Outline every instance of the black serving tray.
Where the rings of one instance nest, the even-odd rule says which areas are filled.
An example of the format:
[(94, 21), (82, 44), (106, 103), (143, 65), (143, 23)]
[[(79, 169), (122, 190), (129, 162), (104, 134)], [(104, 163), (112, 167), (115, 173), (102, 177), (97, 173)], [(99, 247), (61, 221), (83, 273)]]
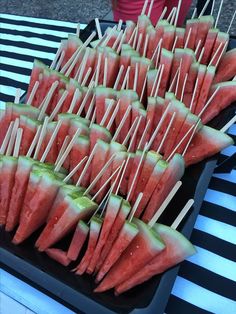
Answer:
[[(14, 233), (6, 233), (3, 228), (0, 228), (0, 266), (9, 272), (57, 300), (77, 313), (94, 313), (98, 314), (115, 313), (139, 313), (162, 314), (165, 309), (171, 290), (179, 269), (179, 265), (176, 266), (162, 274), (154, 277), (145, 283), (116, 298), (111, 291), (106, 293), (98, 294), (93, 293), (94, 286), (94, 280), (92, 276), (76, 276), (69, 271), (78, 263), (76, 263), (70, 267), (64, 267), (48, 257), (45, 253), (40, 253), (34, 248), (34, 244), (41, 230), (34, 233), (29, 239), (19, 246), (15, 246), (11, 242)], [(178, 229), (189, 239), (211, 177), (217, 161), (218, 155), (217, 155), (186, 169), (182, 186), (166, 210), (158, 221), (170, 226), (189, 198), (194, 198), (195, 202), (191, 211), (184, 219)], [(226, 124), (235, 113), (236, 106), (233, 104), (212, 121), (209, 125), (219, 129)], [(84, 30), (81, 35), (82, 39), (85, 40), (95, 28), (95, 24), (93, 20)], [(108, 21), (100, 21), (101, 27), (103, 32), (108, 26), (112, 26), (115, 24)], [(65, 248), (69, 237), (58, 244), (58, 247)], [(233, 38), (230, 43), (231, 48), (236, 46), (236, 42)]]

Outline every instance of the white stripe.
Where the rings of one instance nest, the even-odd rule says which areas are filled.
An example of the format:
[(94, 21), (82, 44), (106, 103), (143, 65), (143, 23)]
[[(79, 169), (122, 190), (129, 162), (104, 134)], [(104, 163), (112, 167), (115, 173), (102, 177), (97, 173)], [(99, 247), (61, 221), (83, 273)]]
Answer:
[(33, 65), (33, 63), (28, 61), (19, 60), (18, 59), (16, 63), (16, 59), (5, 57), (0, 57), (0, 64), (2, 64), (14, 66), (20, 67), (26, 69), (32, 69)]
[(27, 307), (33, 311), (37, 313), (46, 314), (46, 313), (55, 314), (59, 313), (70, 314), (74, 313), (62, 305), (46, 295), (27, 284), (3, 270), (0, 268), (1, 286), (1, 291)]
[(233, 244), (236, 244), (236, 231), (235, 227), (225, 223), (200, 215), (198, 215), (194, 228), (196, 229), (212, 235), (218, 238)]
[(235, 145), (231, 145), (233, 146), (230, 146), (226, 148), (222, 151), (221, 150), (221, 154), (228, 156), (232, 156), (235, 152), (236, 154), (236, 147)]
[(219, 191), (213, 190), (209, 188), (206, 193), (204, 200), (217, 205), (224, 207), (233, 211), (236, 211), (236, 197), (229, 194), (224, 193)]
[[(17, 88), (16, 87), (1, 85), (1, 89), (0, 92), (6, 95), (13, 96), (15, 96), (16, 90)], [(25, 91), (22, 90), (22, 95)]]
[(5, 294), (1, 292), (0, 291), (1, 309), (2, 313), (9, 313), (26, 314), (34, 314), (33, 312), (28, 309), (23, 305), (11, 298)]
[(197, 250), (197, 254), (194, 255), (187, 259), (191, 262), (206, 269), (226, 278), (236, 281), (236, 266), (235, 262), (232, 261), (213, 253), (205, 249), (195, 246)]
[(213, 174), (213, 178), (214, 177), (227, 181), (234, 183), (236, 183), (236, 170), (232, 170), (231, 173), (221, 174), (220, 172), (219, 174), (217, 173)]
[(230, 299), (224, 297), (208, 290), (189, 281), (179, 276), (178, 276), (175, 282), (172, 292), (173, 295), (186, 301), (200, 308), (215, 314), (229, 314), (236, 313), (236, 302)]
[(9, 78), (18, 82), (27, 83), (28, 85), (30, 78), (29, 76), (28, 76), (16, 73), (15, 73), (8, 71), (1, 70), (0, 75), (0, 77), (4, 77), (9, 79)]
[[(3, 18), (20, 21), (24, 21), (41, 24), (52, 25), (64, 27), (76, 28), (77, 27), (77, 23), (63, 21), (57, 20), (53, 20), (36, 18), (23, 16), (14, 15), (6, 14), (1, 14), (1, 18)], [(81, 24), (81, 29), (83, 29), (86, 25), (87, 24)]]
[[(57, 31), (48, 29), (37, 28), (32, 25), (33, 26), (28, 26), (16, 25), (5, 23), (1, 23), (1, 28), (2, 28), (10, 30), (14, 30), (26, 32), (31, 32), (36, 34), (51, 35), (63, 38), (68, 38), (68, 32), (61, 31)], [(4, 33), (4, 31), (1, 32)]]
[[(9, 45), (0, 45), (0, 51), (10, 52), (15, 53), (22, 55), (33, 56), (31, 57), (39, 58), (43, 58), (51, 60), (54, 58), (55, 54), (53, 53), (44, 52), (36, 50), (24, 48), (17, 47)], [(15, 59), (16, 64), (18, 60)]]
[(236, 135), (236, 124), (233, 124), (230, 128), (227, 133), (229, 134)]
[(60, 42), (55, 42), (39, 38), (35, 37), (30, 37), (30, 38), (22, 36), (5, 34), (1, 34), (1, 38), (2, 40), (6, 40), (14, 42), (24, 42), (30, 44), (32, 44), (36, 46), (39, 45), (52, 48), (58, 48), (60, 44)]

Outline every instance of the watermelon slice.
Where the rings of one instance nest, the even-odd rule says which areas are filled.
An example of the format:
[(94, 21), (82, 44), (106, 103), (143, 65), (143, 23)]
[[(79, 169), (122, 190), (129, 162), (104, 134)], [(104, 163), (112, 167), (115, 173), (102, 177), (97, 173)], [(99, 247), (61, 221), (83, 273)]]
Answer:
[(94, 147), (98, 140), (99, 139), (104, 141), (105, 142), (109, 143), (111, 140), (111, 133), (105, 128), (97, 124), (93, 123), (90, 128), (90, 153), (91, 153)]
[(74, 34), (68, 34), (68, 40), (66, 42), (66, 47), (64, 48), (65, 54), (65, 58), (64, 56), (63, 61), (61, 67), (62, 68), (67, 62), (71, 57), (77, 49), (79, 47), (83, 44), (78, 36)]
[(164, 249), (165, 246), (161, 239), (159, 235), (151, 229), (143, 222), (137, 219), (134, 219), (134, 223), (138, 226), (139, 230), (138, 234), (123, 253), (121, 256), (111, 269), (98, 287), (93, 291), (98, 292), (102, 292), (110, 289), (118, 285), (126, 280), (136, 273), (141, 268)]
[(119, 70), (119, 56), (114, 50), (109, 47), (105, 47), (105, 55), (107, 58), (108, 66), (106, 87), (113, 87), (114, 84), (116, 79), (116, 76)]
[[(57, 125), (57, 122), (53, 122), (55, 121), (48, 123), (46, 133), (42, 144), (39, 151), (38, 156), (37, 158), (40, 160), (50, 140)], [(58, 156), (58, 153), (57, 142), (55, 139), (49, 151), (45, 160), (50, 163), (53, 164), (54, 164)], [(66, 170), (66, 167), (65, 168)]]
[(186, 106), (187, 107), (189, 108), (190, 106), (193, 94), (195, 85), (199, 70), (199, 66), (200, 66), (198, 62), (194, 62), (190, 67), (188, 75), (188, 78), (186, 83), (184, 95), (183, 102)]
[(203, 127), (194, 137), (184, 157), (186, 166), (197, 163), (206, 158), (214, 155), (222, 150), (227, 147), (233, 144), (233, 139), (224, 133), (220, 131), (214, 129), (207, 126), (203, 126)]
[[(222, 32), (218, 32), (212, 52), (211, 57), (212, 60), (211, 65), (215, 66), (218, 62), (218, 60), (224, 48), (226, 51), (227, 47), (227, 43), (229, 42), (229, 34), (227, 33)], [(221, 48), (219, 50), (218, 49), (221, 44)], [(217, 49), (218, 50), (217, 54), (216, 53)], [(214, 56), (214, 60), (213, 58)]]
[(36, 133), (38, 127), (41, 123), (39, 121), (32, 119), (27, 116), (21, 115), (20, 118), (20, 128), (24, 129), (23, 130), (23, 133), (20, 148), (19, 155), (26, 155), (28, 151)]
[(95, 269), (96, 272), (101, 268), (105, 259), (113, 246), (113, 244), (118, 236), (118, 235), (124, 224), (127, 217), (130, 212), (131, 208), (130, 203), (123, 199), (121, 205), (120, 209), (118, 213), (110, 231), (109, 236), (106, 242), (100, 255), (100, 257)]
[(168, 50), (170, 50), (172, 49), (175, 37), (175, 26), (171, 25), (164, 27), (164, 33), (162, 39), (163, 37), (162, 47)]
[(136, 23), (130, 20), (127, 20), (126, 23), (126, 27), (125, 42), (127, 42), (128, 43), (136, 25)]
[[(147, 72), (147, 96), (154, 96), (154, 93), (152, 93), (154, 82), (155, 84), (155, 79), (158, 73), (158, 70), (156, 69), (152, 69)], [(155, 89), (154, 90), (155, 92)]]
[(130, 289), (135, 286), (144, 282), (148, 280), (153, 276), (159, 274), (163, 272), (169, 268), (176, 265), (196, 253), (196, 249), (194, 247), (182, 234), (175, 230), (167, 226), (160, 224), (154, 224), (154, 230), (160, 235), (166, 246), (165, 250), (152, 259), (152, 260), (133, 276), (126, 281), (115, 287), (116, 294), (120, 294)]
[[(184, 173), (185, 167), (185, 165), (184, 160), (182, 156), (178, 154), (175, 154), (173, 158), (171, 160), (166, 170), (160, 179), (154, 191), (142, 218), (143, 221), (147, 222), (151, 220), (151, 219), (157, 211), (168, 194), (174, 186), (176, 182), (180, 180)], [(165, 183), (168, 182), (168, 184)]]
[(95, 90), (96, 98), (95, 102), (96, 114), (96, 121), (99, 125), (105, 113), (105, 99), (107, 98), (111, 99), (115, 99), (116, 93), (112, 88), (102, 87), (104, 86), (97, 86)]
[(175, 47), (178, 48), (184, 48), (184, 42), (185, 32), (185, 28), (177, 27), (176, 26), (176, 30), (175, 32), (177, 39)]
[(101, 252), (109, 236), (112, 226), (115, 221), (117, 215), (121, 206), (122, 200), (122, 198), (116, 195), (112, 194), (111, 194), (107, 205), (104, 219), (99, 238), (96, 245), (93, 255), (88, 266), (87, 271), (90, 275), (94, 272), (96, 265), (99, 260)]
[(86, 270), (94, 253), (95, 248), (99, 237), (99, 235), (102, 225), (103, 220), (100, 218), (96, 216), (93, 216), (90, 223), (89, 239), (87, 249), (82, 259), (79, 264), (76, 268), (76, 274), (79, 275), (83, 275)]
[(87, 224), (81, 220), (78, 223), (76, 228), (67, 253), (67, 258), (72, 261), (75, 261), (78, 257), (85, 242), (88, 234), (89, 232), (89, 228)]
[(200, 94), (204, 81), (205, 75), (206, 75), (207, 67), (208, 66), (204, 65), (200, 64), (199, 66), (197, 80), (198, 78), (198, 82), (194, 99), (191, 110), (194, 114), (196, 111), (197, 105)]
[(17, 168), (18, 159), (14, 157), (8, 156), (2, 156), (1, 159), (2, 165), (1, 169), (0, 190), (0, 225), (5, 225), (6, 223), (11, 197), (12, 191), (14, 185), (15, 175)]
[(129, 159), (126, 169), (124, 173), (123, 178), (121, 182), (120, 189), (119, 193), (124, 196), (128, 195), (127, 194), (128, 186), (129, 176), (132, 168), (133, 160), (135, 156), (135, 154), (133, 153), (128, 153), (127, 159), (129, 155), (130, 156)]
[[(114, 158), (112, 164), (112, 173), (115, 172), (116, 169), (122, 165), (123, 161), (127, 159), (128, 153), (125, 151), (120, 151), (122, 152), (118, 152)], [(118, 186), (119, 182), (116, 182), (116, 186), (115, 184), (113, 191), (117, 191), (116, 190)], [(114, 176), (111, 181), (111, 186), (114, 183), (116, 178)]]
[(70, 121), (70, 126), (68, 131), (68, 135), (72, 138), (79, 128), (81, 130), (80, 135), (83, 135), (88, 136), (90, 131), (89, 129), (89, 125), (90, 121), (84, 118), (80, 117), (75, 117), (77, 118), (72, 118)]
[[(75, 91), (77, 90), (78, 97), (75, 103), (74, 108), (70, 113), (77, 113), (83, 98), (83, 92), (80, 86), (76, 80), (70, 79), (68, 83), (66, 85), (66, 89), (68, 92), (68, 94), (64, 102), (60, 111), (63, 113), (65, 113), (69, 111), (74, 95)], [(63, 92), (59, 93), (62, 94), (62, 93)], [(59, 99), (58, 100), (59, 102)]]
[(213, 49), (219, 30), (215, 28), (213, 28), (209, 30), (205, 41), (204, 48), (204, 52), (202, 58), (201, 63), (207, 65), (209, 63), (210, 59), (210, 57), (212, 54)]
[(167, 162), (163, 160), (159, 160), (155, 166), (151, 174), (143, 191), (143, 196), (141, 200), (135, 213), (135, 217), (140, 217), (143, 211), (152, 195), (157, 185), (163, 174), (168, 167), (168, 163)]
[(61, 120), (62, 122), (62, 123), (57, 135), (57, 144), (58, 150), (59, 152), (61, 148), (65, 139), (68, 134), (70, 126), (70, 120), (76, 117), (74, 114), (63, 113), (58, 115), (58, 121)]
[(45, 251), (45, 252), (48, 256), (56, 261), (66, 267), (67, 266), (70, 264), (71, 260), (67, 257), (67, 253), (61, 250), (62, 249), (54, 248), (50, 248)]
[(161, 81), (160, 86), (158, 93), (158, 94), (160, 97), (164, 97), (169, 81), (171, 70), (171, 68), (174, 56), (173, 53), (163, 48), (161, 50), (160, 61), (160, 65), (164, 65), (164, 68)]
[[(163, 20), (159, 21), (155, 29), (153, 26), (149, 26), (147, 29), (147, 31), (149, 35), (149, 40), (147, 52), (147, 57), (151, 59), (159, 42), (162, 38), (164, 33), (164, 28), (170, 25), (166, 20)], [(156, 61), (155, 57), (153, 61)]]
[(218, 83), (228, 81), (232, 79), (236, 74), (236, 48), (231, 50), (230, 50), (224, 54), (219, 64), (219, 66), (217, 69), (216, 75), (214, 79), (214, 83)]
[(187, 46), (187, 48), (189, 48), (193, 50), (196, 46), (196, 41), (198, 29), (199, 20), (197, 19), (191, 19), (187, 20), (186, 24), (185, 33), (184, 42), (185, 44), (188, 37), (191, 28), (191, 34), (190, 32), (189, 40)]
[[(205, 42), (209, 31), (212, 27), (214, 24), (214, 17), (212, 16), (202, 16), (197, 20), (199, 20), (198, 24), (197, 35), (196, 37), (195, 48), (198, 44), (200, 40), (201, 42), (198, 52), (197, 56), (197, 58), (200, 53), (202, 47), (205, 47)], [(205, 50), (207, 48), (206, 46)]]
[(227, 107), (236, 100), (236, 81), (230, 81), (228, 82), (224, 82), (213, 85), (212, 86), (210, 91), (209, 98), (211, 97), (211, 96), (218, 87), (220, 87), (220, 88), (215, 96), (209, 106), (203, 114), (201, 118), (202, 118), (202, 122), (205, 124), (218, 115), (220, 111)]
[(96, 277), (96, 281), (97, 283), (102, 280), (107, 273), (120, 257), (121, 255), (126, 249), (134, 239), (137, 234), (138, 234), (139, 230), (135, 224), (130, 222), (126, 221), (123, 226), (109, 253), (104, 262)]
[(138, 29), (137, 32), (137, 37), (138, 39), (140, 35), (142, 35), (142, 39), (140, 47), (140, 51), (142, 55), (143, 51), (143, 48), (145, 40), (146, 31), (147, 27), (151, 25), (151, 22), (148, 16), (142, 14), (138, 16), (137, 25)]
[(46, 238), (41, 240), (39, 246), (39, 241), (35, 242), (38, 247), (39, 251), (43, 251), (49, 247), (53, 245), (75, 228), (79, 220), (87, 219), (96, 210), (97, 206), (93, 201), (86, 197), (79, 197), (75, 199), (69, 195), (65, 197), (64, 201), (67, 202), (67, 207), (61, 215), (51, 227), (50, 231)]

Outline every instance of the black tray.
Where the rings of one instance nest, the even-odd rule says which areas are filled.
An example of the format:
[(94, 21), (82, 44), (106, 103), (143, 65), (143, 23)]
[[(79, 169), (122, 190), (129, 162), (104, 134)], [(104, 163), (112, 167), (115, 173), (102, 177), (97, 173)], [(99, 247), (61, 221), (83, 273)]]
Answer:
[[(156, 276), (147, 282), (116, 298), (112, 292), (97, 294), (93, 294), (94, 284), (94, 279), (90, 276), (76, 276), (69, 271), (75, 266), (73, 265), (69, 268), (64, 267), (49, 258), (46, 254), (38, 252), (34, 247), (34, 243), (40, 231), (36, 232), (26, 241), (22, 245), (16, 246), (10, 243), (14, 233), (8, 233), (0, 228), (0, 266), (21, 279), (57, 300), (77, 313), (94, 313), (98, 314), (113, 313), (151, 313), (159, 314), (163, 313), (169, 297), (173, 284), (178, 272), (179, 266), (174, 267), (163, 274)], [(189, 198), (195, 198), (195, 203), (192, 210), (178, 228), (189, 239), (198, 214), (211, 177), (217, 161), (217, 155), (187, 169), (183, 178), (183, 184), (174, 199), (160, 218), (160, 222), (170, 225), (178, 214)], [(221, 113), (218, 117), (213, 120), (210, 125), (220, 129), (234, 114), (236, 106), (232, 105)], [(95, 28), (95, 24), (93, 20), (82, 33), (84, 41)], [(103, 31), (109, 26), (115, 25), (107, 21), (101, 21), (101, 27)], [(62, 248), (66, 246), (68, 239), (64, 239), (58, 246)], [(234, 39), (230, 44), (236, 46)]]

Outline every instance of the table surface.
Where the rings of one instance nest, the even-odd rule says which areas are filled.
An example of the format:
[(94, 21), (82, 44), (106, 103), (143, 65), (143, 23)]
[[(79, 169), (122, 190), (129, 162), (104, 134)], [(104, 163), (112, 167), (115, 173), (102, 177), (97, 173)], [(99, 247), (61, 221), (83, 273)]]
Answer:
[[(197, 249), (197, 254), (190, 258), (181, 265), (179, 273), (175, 281), (165, 312), (169, 314), (196, 313), (210, 313), (229, 314), (236, 313), (236, 286), (235, 257), (236, 231), (235, 227), (236, 217), (236, 170), (232, 170), (229, 174), (213, 174), (191, 237), (191, 241)], [(24, 17), (14, 15), (0, 14), (0, 21), (1, 31), (0, 40), (0, 108), (5, 102), (14, 100), (16, 88), (21, 88), (23, 93), (27, 88), (34, 58), (39, 58), (45, 61), (52, 60), (62, 38), (66, 38), (68, 33), (75, 33), (77, 24), (76, 23)], [(56, 301), (0, 268), (0, 314), (27, 313), (54, 314), (52, 313), (68, 314), (72, 312)], [(234, 145), (221, 152), (221, 160), (236, 152), (236, 146)], [(236, 123), (227, 132), (236, 140)], [(81, 28), (86, 26), (81, 24)]]

